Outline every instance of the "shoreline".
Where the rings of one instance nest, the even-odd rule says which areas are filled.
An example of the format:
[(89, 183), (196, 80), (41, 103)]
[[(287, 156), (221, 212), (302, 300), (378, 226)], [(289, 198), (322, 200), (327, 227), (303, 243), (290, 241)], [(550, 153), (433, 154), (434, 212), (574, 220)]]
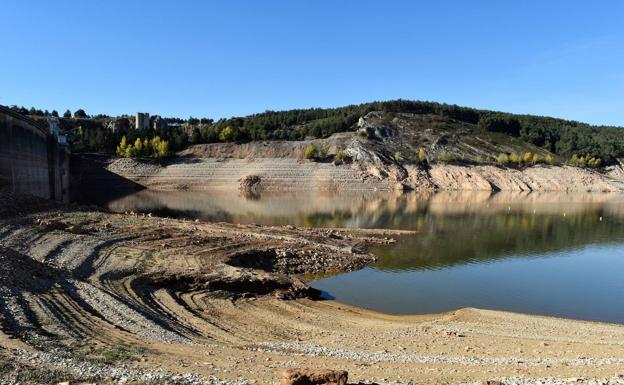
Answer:
[(373, 255), (349, 248), (362, 243), (373, 244), (389, 242), (390, 229), (377, 234), (363, 229), (327, 229), (211, 223), (92, 211), (79, 208), (36, 201), (27, 210), (3, 216), (0, 292), (2, 323), (0, 354), (7, 362), (32, 370), (58, 371), (67, 378), (78, 376), (74, 368), (82, 368), (85, 380), (98, 373), (105, 379), (97, 383), (117, 383), (120, 375), (146, 385), (148, 376), (180, 377), (176, 383), (218, 383), (212, 376), (230, 384), (277, 382), (281, 368), (306, 366), (348, 370), (351, 382), (372, 381), (383, 384), (432, 383), (470, 383), (501, 378), (511, 385), (515, 378), (557, 378), (549, 383), (563, 383), (561, 378), (608, 379), (614, 384), (623, 379), (615, 376), (624, 373), (624, 326), (612, 324), (467, 308), (438, 314), (396, 315), (381, 313), (336, 302), (310, 300), (307, 285), (295, 276), (300, 272), (356, 269), (372, 261)]

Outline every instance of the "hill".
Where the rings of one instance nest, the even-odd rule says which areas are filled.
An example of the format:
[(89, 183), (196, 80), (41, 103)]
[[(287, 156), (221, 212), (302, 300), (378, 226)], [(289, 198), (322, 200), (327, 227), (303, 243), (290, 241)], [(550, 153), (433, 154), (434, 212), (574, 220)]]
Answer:
[[(294, 141), (312, 138), (326, 138), (335, 133), (355, 131), (360, 118), (372, 112), (380, 112), (389, 122), (398, 117), (409, 116), (418, 123), (411, 125), (415, 131), (413, 135), (425, 138), (426, 134), (420, 131), (443, 128), (451, 136), (468, 140), (471, 133), (478, 132), (483, 142), (469, 144), (486, 152), (500, 144), (516, 144), (520, 147), (539, 149), (533, 152), (550, 152), (562, 160), (569, 159), (573, 156), (600, 159), (602, 164), (613, 164), (619, 158), (624, 156), (624, 138), (621, 127), (607, 126), (596, 126), (585, 123), (549, 117), (505, 113), (431, 102), (400, 100), (392, 100), (325, 109), (316, 108), (281, 111), (268, 111), (254, 115), (217, 120), (168, 118), (164, 121), (182, 122), (180, 129), (152, 128), (140, 130), (134, 129), (127, 116), (113, 117), (102, 115), (91, 117), (84, 115), (72, 118), (60, 118), (62, 129), (72, 133), (72, 145), (75, 152), (91, 152), (114, 153), (123, 135), (131, 145), (137, 138), (148, 139), (158, 136), (169, 142), (171, 150), (178, 151), (194, 144), (226, 142), (245, 143), (259, 141), (289, 140)], [(14, 107), (14, 109), (38, 117), (46, 114), (39, 110)], [(116, 131), (110, 130), (118, 122)]]

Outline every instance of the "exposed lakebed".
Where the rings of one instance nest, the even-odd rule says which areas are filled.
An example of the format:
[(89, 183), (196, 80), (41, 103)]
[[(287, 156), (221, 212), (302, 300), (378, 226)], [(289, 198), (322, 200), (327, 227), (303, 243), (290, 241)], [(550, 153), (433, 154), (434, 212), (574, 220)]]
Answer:
[(624, 196), (620, 194), (580, 193), (498, 193), (480, 192), (458, 193), (443, 192), (431, 195), (383, 193), (266, 193), (252, 197), (220, 192), (158, 192), (145, 190), (109, 201), (102, 199), (99, 203), (115, 211), (151, 212), (155, 214), (215, 221), (319, 227), (356, 227), (416, 230), (418, 234), (399, 237), (396, 244), (373, 249), (380, 258), (376, 264), (358, 271), (332, 276), (312, 282), (312, 286), (325, 292), (328, 298), (384, 312), (403, 314), (440, 312), (463, 307), (476, 307), (611, 322), (624, 323)]

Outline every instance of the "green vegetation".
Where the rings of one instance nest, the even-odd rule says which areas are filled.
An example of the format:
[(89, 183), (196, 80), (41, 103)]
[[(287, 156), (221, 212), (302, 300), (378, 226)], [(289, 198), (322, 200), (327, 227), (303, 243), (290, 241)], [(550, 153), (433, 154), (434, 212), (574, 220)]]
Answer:
[(158, 136), (153, 137), (155, 138), (141, 140), (141, 138), (136, 138), (134, 144), (129, 144), (125, 136), (124, 135), (116, 149), (116, 155), (122, 157), (127, 157), (131, 158), (136, 157), (145, 157), (164, 158), (170, 155), (169, 144), (167, 140), (163, 140)]
[(342, 150), (338, 150), (335, 155), (334, 157), (335, 159), (336, 160), (340, 162), (345, 162), (350, 160), (350, 156), (344, 151)]
[[(601, 159), (600, 164), (608, 164), (624, 156), (624, 137), (620, 127), (606, 126), (594, 126), (584, 123), (554, 118), (528, 115), (517, 115), (500, 112), (480, 110), (452, 105), (429, 102), (402, 100), (393, 100), (326, 109), (316, 108), (284, 111), (269, 111), (244, 117), (236, 117), (218, 120), (189, 118), (185, 120), (170, 117), (163, 120), (183, 124), (183, 129), (134, 130), (127, 117), (112, 118), (100, 115), (85, 119), (84, 110), (79, 109), (73, 116), (68, 109), (61, 119), (61, 130), (76, 133), (79, 126), (83, 134), (74, 136), (71, 142), (74, 151), (114, 152), (124, 134), (129, 143), (134, 143), (137, 137), (150, 139), (156, 136), (170, 143), (170, 149), (176, 151), (192, 143), (231, 142), (243, 142), (259, 140), (301, 140), (307, 137), (326, 137), (334, 133), (353, 130), (359, 118), (372, 111), (380, 111), (388, 113), (407, 113), (423, 115), (435, 115), (473, 126), (478, 131), (502, 133), (542, 148), (564, 159), (570, 159), (574, 155), (582, 154), (588, 164), (587, 158)], [(14, 110), (31, 115), (46, 115), (47, 111), (13, 106)], [(104, 126), (112, 120), (120, 127), (113, 132)]]
[(426, 163), (427, 161), (427, 155), (425, 149), (422, 147), (419, 148), (418, 158), (420, 163)]
[(136, 356), (144, 353), (146, 349), (126, 344), (116, 344), (111, 347), (107, 350), (102, 353), (101, 358), (103, 362), (110, 363), (114, 363), (128, 361), (132, 359)]
[(456, 157), (452, 154), (444, 149), (437, 154), (437, 160), (441, 162), (451, 162), (456, 160)]
[(597, 168), (602, 166), (602, 162), (601, 158), (591, 157), (589, 155), (583, 156), (578, 157), (575, 153), (566, 162), (566, 164), (579, 167), (584, 167)]
[(318, 149), (312, 144), (311, 144), (307, 146), (304, 151), (304, 155), (306, 159), (314, 159), (317, 157), (318, 153)]

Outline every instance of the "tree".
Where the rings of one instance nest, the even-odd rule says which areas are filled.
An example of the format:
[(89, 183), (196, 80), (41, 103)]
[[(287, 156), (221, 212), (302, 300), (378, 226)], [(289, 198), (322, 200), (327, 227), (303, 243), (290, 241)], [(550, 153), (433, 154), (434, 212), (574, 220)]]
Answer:
[(139, 137), (137, 137), (134, 144), (134, 149), (137, 156), (139, 156), (143, 155), (143, 149), (144, 151), (143, 144), (143, 143)]
[(58, 111), (54, 110), (52, 110), (51, 115), (51, 116), (55, 117), (59, 117)]
[(190, 142), (194, 144), (196, 144), (200, 142), (202, 137), (201, 138), (201, 133), (198, 127), (194, 127), (191, 135)]
[(122, 157), (126, 156), (127, 144), (127, 140), (125, 135), (123, 135), (119, 145), (117, 146), (116, 151), (116, 155)]
[(504, 165), (508, 164), (510, 160), (508, 155), (504, 153), (500, 153), (497, 158), (497, 162), (500, 164)]
[(525, 152), (522, 159), (522, 162), (527, 163), (531, 162), (533, 158), (533, 153), (529, 151), (530, 152)]
[(74, 112), (74, 118), (85, 119), (87, 118), (87, 116), (86, 112), (82, 109), (79, 109)]
[(229, 126), (226, 127), (222, 129), (219, 135), (219, 139), (224, 142), (228, 142), (235, 141), (236, 139), (236, 135), (233, 129)]
[(68, 109), (64, 112), (63, 117), (68, 119), (72, 117), (72, 114), (70, 110)]

